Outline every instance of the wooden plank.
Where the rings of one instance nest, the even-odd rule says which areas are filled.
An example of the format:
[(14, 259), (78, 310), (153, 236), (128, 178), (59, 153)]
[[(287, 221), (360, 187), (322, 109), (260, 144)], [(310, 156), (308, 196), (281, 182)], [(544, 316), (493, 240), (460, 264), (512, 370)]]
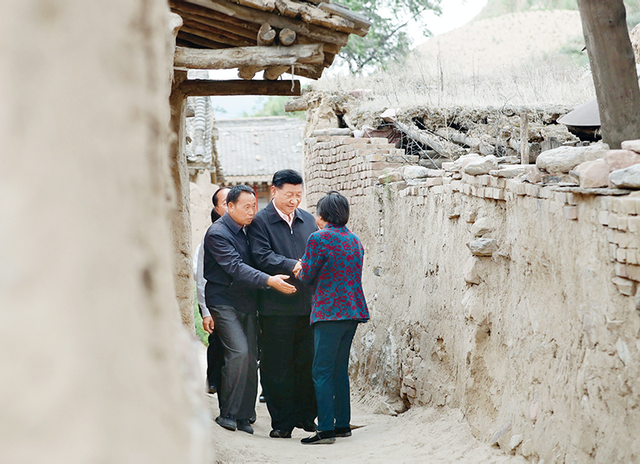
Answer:
[(242, 27), (222, 21), (217, 20), (207, 17), (196, 15), (189, 13), (182, 12), (180, 15), (185, 21), (185, 22), (202, 24), (202, 28), (209, 26), (213, 27), (213, 28), (231, 33), (237, 36), (252, 40), (256, 40), (257, 32), (255, 27), (247, 28), (249, 27)]
[[(216, 13), (220, 13), (246, 21), (261, 25), (266, 22), (277, 29), (289, 28), (293, 30), (299, 35), (305, 35), (319, 42), (333, 43), (344, 47), (348, 41), (349, 34), (342, 32), (327, 30), (326, 28), (307, 23), (301, 20), (281, 16), (253, 9), (224, 0), (185, 0), (188, 4), (198, 5), (211, 10), (211, 16), (215, 17)], [(178, 10), (183, 2), (176, 2), (171, 4)]]
[(221, 21), (240, 27), (246, 28), (247, 30), (256, 31), (259, 29), (259, 25), (251, 22), (247, 22), (240, 19), (217, 12), (213, 12), (211, 9), (177, 0), (170, 0), (171, 10), (175, 13), (180, 15), (183, 12), (201, 17), (206, 17), (214, 20)]
[(230, 0), (236, 3), (245, 6), (263, 11), (272, 12), (275, 8), (275, 0)]
[(181, 30), (178, 33), (177, 39), (182, 39), (188, 42), (204, 47), (212, 49), (223, 49), (233, 47), (231, 45), (224, 43), (217, 42), (200, 37)]
[(195, 22), (185, 21), (185, 24), (180, 28), (185, 32), (202, 37), (206, 39), (235, 46), (236, 47), (250, 47), (257, 43), (253, 40), (247, 39), (222, 30), (218, 30), (210, 26), (200, 24)]
[(281, 46), (259, 47), (240, 47), (222, 50), (189, 49), (182, 47), (177, 47), (174, 56), (174, 66), (195, 69), (231, 69), (241, 67), (252, 67), (289, 66), (298, 62), (306, 64), (321, 64), (325, 61), (321, 43), (315, 45), (296, 45), (288, 47)]
[(633, 52), (626, 23), (626, 12), (623, 0), (578, 0), (578, 4), (597, 97), (602, 127), (603, 140), (613, 149), (620, 148), (621, 141), (637, 139), (640, 132), (640, 96)]
[(204, 80), (188, 80), (180, 84), (179, 90), (187, 96), (218, 96), (241, 95), (300, 96), (301, 92), (300, 81), (295, 80), (291, 81), (286, 80), (274, 81), (250, 80), (232, 80), (226, 81)]

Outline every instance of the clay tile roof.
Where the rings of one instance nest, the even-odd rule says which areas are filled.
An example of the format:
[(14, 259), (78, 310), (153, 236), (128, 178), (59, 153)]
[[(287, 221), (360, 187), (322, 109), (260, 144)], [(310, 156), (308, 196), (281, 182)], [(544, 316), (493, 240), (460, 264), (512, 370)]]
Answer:
[(267, 117), (263, 118), (221, 119), (216, 120), (216, 126), (218, 130), (217, 153), (226, 180), (232, 180), (233, 177), (266, 176), (270, 179), (274, 172), (280, 169), (290, 168), (302, 173), (302, 140), (305, 121), (284, 117)]

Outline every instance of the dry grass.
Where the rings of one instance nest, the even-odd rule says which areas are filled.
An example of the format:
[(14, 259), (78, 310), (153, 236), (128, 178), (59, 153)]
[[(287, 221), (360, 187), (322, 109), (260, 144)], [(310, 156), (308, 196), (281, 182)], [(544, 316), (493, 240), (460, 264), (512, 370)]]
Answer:
[[(313, 88), (333, 93), (356, 89), (373, 89), (372, 99), (362, 100), (358, 107), (364, 111), (392, 107), (405, 109), (418, 106), (445, 108), (458, 106), (477, 107), (522, 107), (575, 106), (596, 97), (589, 68), (575, 60), (575, 56), (567, 52), (567, 38), (572, 37), (579, 20), (576, 12), (532, 12), (473, 22), (466, 26), (435, 38), (436, 42), (426, 43), (410, 55), (405, 63), (392, 65), (388, 70), (361, 77), (340, 75), (323, 77)], [(567, 25), (563, 34), (545, 34), (545, 29), (557, 31), (559, 19)]]

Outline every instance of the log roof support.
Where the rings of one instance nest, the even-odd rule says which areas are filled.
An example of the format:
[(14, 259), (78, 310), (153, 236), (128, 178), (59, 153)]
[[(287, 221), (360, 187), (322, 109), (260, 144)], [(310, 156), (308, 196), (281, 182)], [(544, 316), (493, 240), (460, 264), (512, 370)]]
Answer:
[(209, 80), (186, 80), (179, 85), (180, 91), (187, 96), (222, 96), (239, 95), (300, 96), (301, 90), (300, 81), (281, 80), (275, 81), (253, 80), (231, 80), (227, 81)]

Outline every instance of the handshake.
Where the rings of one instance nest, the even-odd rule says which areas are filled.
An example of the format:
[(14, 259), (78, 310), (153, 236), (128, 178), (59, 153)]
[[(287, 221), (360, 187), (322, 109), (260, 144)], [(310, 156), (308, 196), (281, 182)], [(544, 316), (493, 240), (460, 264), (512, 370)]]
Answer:
[[(273, 275), (275, 276), (270, 276), (267, 282), (267, 285), (285, 294), (291, 294), (296, 292), (296, 287), (286, 282), (286, 281), (291, 276), (285, 275)], [(293, 269), (293, 275), (297, 278), (302, 269), (302, 268), (300, 259), (296, 264)]]

